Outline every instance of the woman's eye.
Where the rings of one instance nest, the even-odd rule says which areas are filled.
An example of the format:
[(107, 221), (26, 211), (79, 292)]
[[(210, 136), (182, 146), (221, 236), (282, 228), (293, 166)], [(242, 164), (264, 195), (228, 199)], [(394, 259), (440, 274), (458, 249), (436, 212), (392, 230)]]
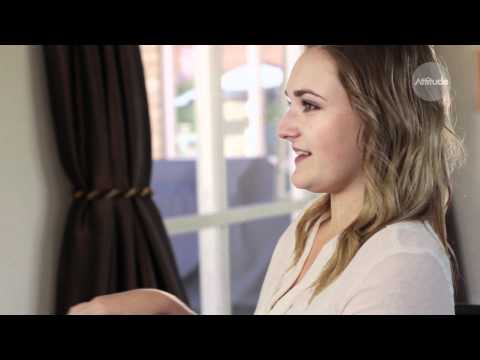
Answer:
[[(308, 112), (320, 109), (320, 107), (304, 100), (301, 101), (301, 102), (303, 109), (304, 112)], [(289, 109), (292, 105), (292, 103), (290, 100), (286, 100), (286, 102)]]
[(308, 102), (304, 101), (302, 101), (302, 105), (304, 109), (304, 112), (309, 112), (314, 110), (321, 109), (318, 106)]

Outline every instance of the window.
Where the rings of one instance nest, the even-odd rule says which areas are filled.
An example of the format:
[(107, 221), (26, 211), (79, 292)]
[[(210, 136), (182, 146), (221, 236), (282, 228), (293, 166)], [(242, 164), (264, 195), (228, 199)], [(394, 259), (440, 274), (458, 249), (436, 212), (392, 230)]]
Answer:
[(277, 141), (276, 127), (285, 109), (283, 91), (288, 72), (302, 50), (301, 46), (207, 45), (141, 45), (151, 119), (153, 164), (152, 185), (155, 192), (154, 198), (165, 220), (179, 268), (193, 309), (203, 314), (249, 314), (253, 313), (270, 257), (276, 242), (295, 214), (313, 194), (289, 186), (293, 159), (285, 142)]

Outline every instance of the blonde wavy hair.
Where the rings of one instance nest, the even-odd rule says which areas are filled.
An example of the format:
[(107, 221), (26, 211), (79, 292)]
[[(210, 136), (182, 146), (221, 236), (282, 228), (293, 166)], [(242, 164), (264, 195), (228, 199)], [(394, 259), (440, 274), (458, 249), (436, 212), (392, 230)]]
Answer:
[[(365, 242), (378, 231), (390, 224), (408, 220), (427, 221), (438, 236), (450, 260), (454, 280), (458, 271), (457, 259), (447, 239), (446, 226), (446, 212), (451, 202), (451, 177), (453, 170), (464, 162), (465, 154), (462, 141), (455, 133), (451, 108), (450, 88), (445, 86), (442, 98), (437, 101), (426, 101), (416, 95), (413, 88), (413, 74), (420, 65), (430, 62), (441, 65), (438, 70), (447, 77), (446, 68), (431, 45), (379, 46), (307, 45), (306, 48), (323, 48), (335, 60), (339, 78), (349, 97), (352, 108), (359, 114), (363, 127), (357, 138), (363, 151), (362, 167), (366, 178), (363, 206), (358, 216), (340, 235), (335, 252), (314, 284), (314, 291), (310, 301), (336, 279), (344, 270)], [(293, 266), (298, 262), (305, 248), (306, 242), (312, 228), (319, 219), (330, 210), (330, 196), (326, 194), (308, 208), (299, 221), (295, 231), (296, 239)]]

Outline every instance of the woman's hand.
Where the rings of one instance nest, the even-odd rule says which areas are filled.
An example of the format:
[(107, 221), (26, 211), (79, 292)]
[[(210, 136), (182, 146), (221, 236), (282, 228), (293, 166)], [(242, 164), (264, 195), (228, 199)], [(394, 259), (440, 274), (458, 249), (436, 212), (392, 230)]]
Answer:
[(175, 296), (167, 292), (155, 289), (137, 289), (128, 291), (96, 297), (90, 301), (78, 304), (69, 309), (68, 315), (162, 315), (192, 315), (196, 314)]

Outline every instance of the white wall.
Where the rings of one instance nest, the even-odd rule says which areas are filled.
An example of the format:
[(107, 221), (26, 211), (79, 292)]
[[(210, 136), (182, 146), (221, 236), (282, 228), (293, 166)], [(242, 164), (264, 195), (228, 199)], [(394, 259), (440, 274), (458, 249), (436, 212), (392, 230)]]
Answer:
[(465, 46), (445, 45), (437, 47), (439, 55), (446, 61), (451, 76), (454, 104), (458, 121), (457, 131), (464, 138), (468, 157), (467, 162), (463, 168), (458, 171), (454, 179), (454, 196), (455, 218), (459, 228), (460, 244), (460, 256), (464, 266), (464, 275), (466, 283), (468, 300), (472, 303), (480, 304), (480, 188), (480, 148), (479, 144), (480, 138), (480, 112), (475, 107), (475, 97), (479, 97), (478, 86), (480, 66), (477, 62), (477, 52), (480, 51), (480, 46)]
[(55, 144), (47, 95), (42, 50), (40, 46), (4, 46), (0, 47), (0, 229), (0, 314), (47, 314), (53, 312), (57, 259), (60, 242), (62, 235), (66, 209), (69, 202), (69, 186), (60, 166)]

